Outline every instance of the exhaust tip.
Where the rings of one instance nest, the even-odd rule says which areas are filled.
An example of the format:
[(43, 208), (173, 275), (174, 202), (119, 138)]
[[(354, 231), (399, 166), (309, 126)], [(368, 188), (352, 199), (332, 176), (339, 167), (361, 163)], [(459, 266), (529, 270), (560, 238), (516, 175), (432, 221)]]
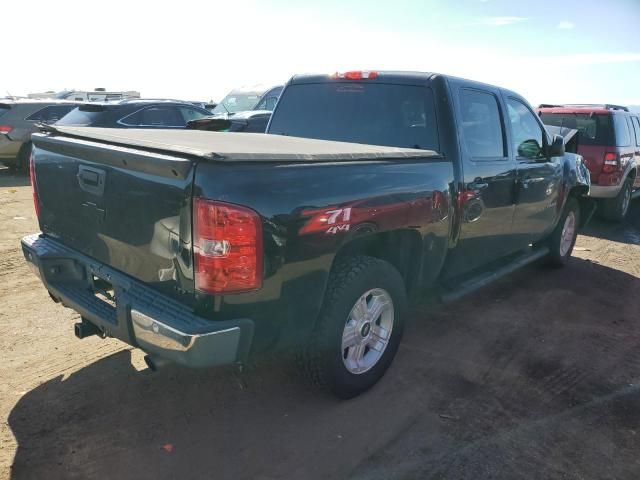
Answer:
[(147, 366), (151, 371), (156, 372), (170, 363), (169, 361), (163, 358), (154, 356), (148, 354), (144, 356), (144, 360)]
[(147, 366), (151, 371), (155, 372), (157, 371), (157, 367), (155, 363), (150, 355), (145, 355), (144, 358), (144, 360)]

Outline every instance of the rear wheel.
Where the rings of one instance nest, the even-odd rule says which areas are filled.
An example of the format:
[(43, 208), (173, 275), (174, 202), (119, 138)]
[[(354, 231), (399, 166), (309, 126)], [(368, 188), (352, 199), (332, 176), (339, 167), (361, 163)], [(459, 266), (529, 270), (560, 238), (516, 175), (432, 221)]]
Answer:
[(17, 171), (24, 172), (28, 172), (29, 168), (29, 164), (32, 148), (32, 143), (27, 141), (21, 148), (18, 154), (16, 161), (15, 167)]
[(340, 260), (332, 272), (322, 308), (314, 333), (302, 357), (303, 374), (313, 383), (328, 386), (337, 397), (351, 398), (369, 389), (383, 376), (396, 354), (403, 331), (403, 317), (406, 306), (406, 295), (403, 279), (397, 270), (387, 262), (367, 256), (356, 256)]
[(550, 251), (548, 257), (550, 265), (561, 267), (565, 265), (570, 257), (577, 238), (578, 228), (580, 221), (580, 209), (579, 204), (575, 198), (570, 197), (567, 201), (562, 215), (554, 230), (548, 238), (546, 244)]
[(602, 216), (607, 220), (615, 222), (619, 222), (623, 221), (627, 214), (630, 204), (633, 185), (633, 178), (627, 177), (624, 182), (619, 194), (614, 198), (603, 200), (601, 205), (602, 207)]

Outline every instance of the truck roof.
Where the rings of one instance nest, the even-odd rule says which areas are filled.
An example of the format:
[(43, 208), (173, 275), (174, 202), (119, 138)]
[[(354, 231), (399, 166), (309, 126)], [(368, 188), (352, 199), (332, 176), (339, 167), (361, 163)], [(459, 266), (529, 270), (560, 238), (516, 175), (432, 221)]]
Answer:
[[(376, 82), (383, 83), (387, 82), (391, 83), (409, 85), (422, 85), (428, 83), (437, 78), (442, 78), (462, 81), (466, 84), (500, 89), (506, 93), (521, 97), (517, 92), (498, 86), (458, 77), (432, 72), (404, 71), (366, 70), (362, 70), (362, 72), (375, 72), (376, 76), (374, 79), (354, 80), (361, 82)], [(293, 76), (289, 82), (291, 84), (322, 83), (329, 82), (333, 82), (344, 79), (335, 77), (341, 74), (339, 71), (333, 74), (298, 74)], [(348, 82), (353, 80), (343, 80)]]
[(617, 110), (600, 107), (575, 106), (559, 106), (555, 107), (546, 106), (536, 108), (540, 113), (559, 114), (582, 114), (587, 115), (591, 114), (600, 115), (612, 115), (616, 113), (626, 113), (622, 110)]
[(30, 105), (34, 104), (53, 105), (60, 105), (77, 104), (79, 105), (84, 102), (81, 102), (71, 100), (57, 99), (35, 99), (20, 97), (22, 98), (0, 98), (0, 103), (7, 105)]
[(440, 154), (434, 151), (339, 142), (267, 134), (214, 132), (191, 130), (139, 129), (112, 129), (108, 128), (51, 126), (47, 128), (51, 135), (58, 135), (126, 147), (134, 147), (167, 153), (175, 153), (219, 161), (310, 162), (338, 162), (362, 160), (383, 160), (421, 158), (441, 158)]

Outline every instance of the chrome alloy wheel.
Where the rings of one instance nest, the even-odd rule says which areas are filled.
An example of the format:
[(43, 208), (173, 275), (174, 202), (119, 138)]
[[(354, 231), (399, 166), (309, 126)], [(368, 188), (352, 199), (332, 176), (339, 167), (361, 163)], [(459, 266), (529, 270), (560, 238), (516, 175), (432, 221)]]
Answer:
[(570, 211), (567, 215), (564, 222), (562, 233), (560, 241), (560, 256), (565, 257), (571, 248), (575, 234), (576, 228), (576, 217), (574, 212)]
[(359, 298), (351, 310), (344, 328), (342, 338), (342, 356), (343, 362), (348, 371), (353, 374), (363, 374), (375, 366), (382, 356), (390, 340), (394, 321), (394, 308), (392, 299), (389, 293), (383, 289), (376, 288), (368, 291)]

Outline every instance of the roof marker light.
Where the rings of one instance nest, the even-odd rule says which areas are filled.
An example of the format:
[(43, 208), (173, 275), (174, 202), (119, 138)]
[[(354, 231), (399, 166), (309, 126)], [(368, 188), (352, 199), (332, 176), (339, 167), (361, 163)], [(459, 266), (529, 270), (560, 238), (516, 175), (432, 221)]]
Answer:
[(371, 80), (378, 77), (378, 73), (374, 71), (348, 71), (343, 73), (336, 72), (336, 73), (332, 75), (332, 78), (336, 79), (359, 80), (363, 80), (367, 79)]

